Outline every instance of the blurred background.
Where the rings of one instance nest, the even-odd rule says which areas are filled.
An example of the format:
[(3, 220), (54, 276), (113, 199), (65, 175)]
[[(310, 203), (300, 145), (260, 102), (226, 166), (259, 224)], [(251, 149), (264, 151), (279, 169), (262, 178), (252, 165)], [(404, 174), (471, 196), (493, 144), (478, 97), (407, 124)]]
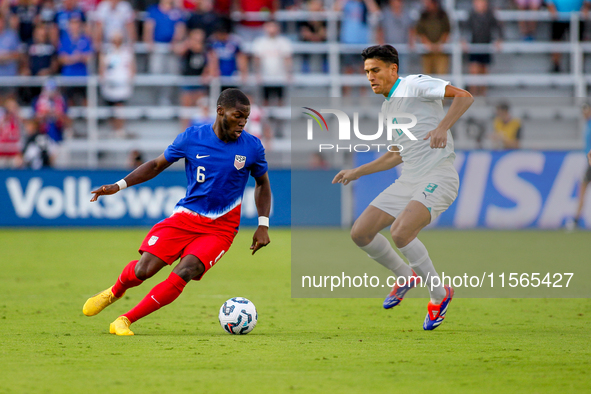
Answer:
[[(436, 225), (457, 227), (544, 228), (591, 228), (591, 203), (581, 204), (591, 197), (584, 195), (585, 153), (590, 150), (590, 112), (586, 104), (591, 65), (591, 4), (581, 0), (442, 0), (407, 1), (399, 0), (98, 0), (2, 0), (0, 16), (0, 225), (145, 225), (165, 216), (183, 190), (184, 172), (174, 171), (147, 185), (126, 191), (112, 201), (90, 206), (86, 201), (90, 187), (119, 179), (136, 166), (159, 155), (186, 126), (213, 122), (216, 98), (224, 87), (241, 87), (251, 98), (252, 105), (247, 130), (261, 139), (266, 147), (274, 189), (275, 224), (291, 224), (291, 199), (316, 207), (318, 213), (308, 219), (294, 214), (294, 224), (348, 226), (373, 197), (398, 175), (344, 190), (333, 186), (323, 203), (291, 195), (292, 179), (315, 180), (307, 188), (321, 187), (339, 169), (375, 159), (375, 154), (322, 155), (292, 146), (292, 118), (291, 99), (297, 97), (342, 97), (352, 105), (374, 98), (362, 70), (361, 49), (376, 43), (393, 44), (400, 52), (400, 75), (423, 73), (438, 76), (470, 91), (479, 100), (452, 130), (459, 155), (456, 163), (464, 185), (457, 202)], [(245, 224), (254, 224), (256, 216), (250, 187), (244, 205)]]

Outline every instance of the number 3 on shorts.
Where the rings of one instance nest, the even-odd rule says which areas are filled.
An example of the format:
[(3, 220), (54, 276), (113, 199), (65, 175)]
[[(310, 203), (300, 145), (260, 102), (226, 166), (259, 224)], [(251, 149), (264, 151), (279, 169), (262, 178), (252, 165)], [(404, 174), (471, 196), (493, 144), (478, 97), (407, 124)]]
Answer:
[(197, 169), (197, 175), (196, 179), (198, 183), (203, 183), (205, 180), (205, 167), (201, 166), (200, 165)]
[(438, 186), (438, 185), (433, 183), (429, 183), (425, 189), (426, 192), (433, 193)]

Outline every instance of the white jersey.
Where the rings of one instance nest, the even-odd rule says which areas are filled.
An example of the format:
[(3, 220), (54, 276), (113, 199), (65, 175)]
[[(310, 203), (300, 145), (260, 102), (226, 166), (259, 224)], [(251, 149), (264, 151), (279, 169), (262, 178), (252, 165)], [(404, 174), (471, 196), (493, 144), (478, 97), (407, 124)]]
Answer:
[[(442, 149), (431, 149), (429, 140), (423, 140), (429, 132), (435, 129), (444, 117), (443, 100), (445, 93), (445, 88), (450, 82), (428, 76), (423, 74), (411, 75), (404, 78), (399, 77), (382, 106), (382, 112), (384, 116), (384, 122), (388, 121), (389, 114), (401, 113), (411, 113), (417, 118), (416, 126), (408, 129), (418, 140), (412, 140), (399, 129), (393, 130), (393, 143), (402, 145), (403, 149), (401, 155), (404, 165), (401, 177), (419, 177), (423, 176), (436, 167), (446, 162), (452, 164), (455, 158), (453, 137), (448, 129), (447, 134), (447, 146)], [(410, 119), (405, 118), (396, 123), (409, 123)]]

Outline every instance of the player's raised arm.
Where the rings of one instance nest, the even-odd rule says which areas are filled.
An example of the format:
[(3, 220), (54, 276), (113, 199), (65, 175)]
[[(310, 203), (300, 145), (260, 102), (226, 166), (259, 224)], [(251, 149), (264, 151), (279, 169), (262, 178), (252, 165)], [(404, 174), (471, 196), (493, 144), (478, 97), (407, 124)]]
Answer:
[(471, 94), (467, 91), (448, 84), (445, 89), (445, 97), (454, 99), (445, 117), (444, 117), (436, 128), (428, 133), (424, 140), (431, 138), (430, 143), (430, 148), (444, 148), (447, 144), (447, 132), (472, 104), (474, 100)]
[(269, 178), (267, 173), (264, 173), (261, 177), (255, 178), (256, 182), (255, 191), (255, 202), (259, 218), (259, 225), (253, 236), (253, 242), (250, 248), (253, 255), (261, 248), (269, 244), (270, 240), (268, 233), (270, 209), (271, 209), (271, 191)]
[(164, 154), (163, 154), (158, 157), (141, 165), (123, 179), (114, 184), (104, 185), (91, 192), (93, 195), (91, 202), (97, 201), (98, 197), (102, 195), (109, 195), (114, 194), (127, 187), (145, 182), (155, 177), (172, 164), (165, 159)]
[(353, 169), (341, 170), (334, 178), (332, 184), (339, 183), (346, 185), (352, 181), (359, 179), (362, 176), (391, 169), (402, 163), (402, 158), (398, 152), (387, 152), (376, 160)]

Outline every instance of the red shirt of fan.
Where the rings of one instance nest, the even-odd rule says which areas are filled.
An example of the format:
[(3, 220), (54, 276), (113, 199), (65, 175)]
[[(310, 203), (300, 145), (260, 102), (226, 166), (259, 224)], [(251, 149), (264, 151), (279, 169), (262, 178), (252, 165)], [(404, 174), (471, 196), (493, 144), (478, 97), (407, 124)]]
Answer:
[(0, 157), (14, 157), (20, 153), (20, 125), (18, 119), (14, 115), (7, 113), (0, 120)]

